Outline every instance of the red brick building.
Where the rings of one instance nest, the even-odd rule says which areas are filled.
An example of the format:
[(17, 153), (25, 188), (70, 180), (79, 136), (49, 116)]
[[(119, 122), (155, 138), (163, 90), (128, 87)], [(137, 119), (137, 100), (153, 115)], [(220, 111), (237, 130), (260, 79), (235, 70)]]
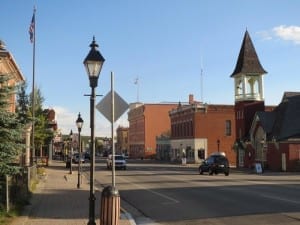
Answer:
[(238, 156), (238, 167), (244, 167), (251, 168), (258, 164), (264, 169), (288, 171), (300, 171), (300, 121), (299, 117), (300, 105), (300, 92), (286, 92), (283, 97), (281, 103), (277, 106), (271, 106), (265, 107), (264, 101), (263, 82), (263, 75), (267, 73), (261, 65), (250, 37), (248, 31), (246, 31), (244, 37), (235, 69), (231, 76), (234, 80), (235, 94), (236, 133), (236, 140), (234, 146)]
[(177, 107), (177, 104), (149, 104), (135, 103), (130, 105), (130, 109), (128, 113), (129, 129), (129, 154), (131, 158), (154, 158), (156, 154), (156, 137), (170, 130), (170, 120), (168, 114), (170, 110)]
[(234, 109), (234, 105), (210, 105), (194, 101), (193, 96), (189, 95), (189, 104), (178, 104), (176, 108), (169, 112), (171, 123), (171, 147), (172, 151), (171, 160), (181, 160), (181, 158), (186, 157), (188, 162), (199, 162), (214, 152), (224, 152), (228, 158), (231, 165), (236, 165), (236, 155), (232, 148), (234, 142), (236, 138), (234, 130), (235, 124)]
[[(25, 79), (14, 58), (12, 54), (7, 50), (5, 45), (3, 41), (0, 40), (0, 75), (3, 76), (10, 76), (10, 80), (8, 81), (8, 85), (11, 86), (15, 86), (19, 84), (20, 83), (25, 81)], [(10, 107), (8, 110), (11, 112), (15, 112), (16, 104), (16, 96), (12, 94), (10, 101)]]
[(235, 101), (236, 127), (236, 135), (237, 139), (235, 143), (235, 148), (237, 152), (237, 156), (238, 166), (241, 167), (248, 166), (245, 163), (245, 159), (252, 155), (247, 152), (247, 145), (250, 139), (249, 132), (255, 113), (259, 111), (265, 111), (264, 96), (263, 75), (267, 73), (261, 65), (257, 55), (253, 44), (248, 31), (246, 31), (244, 37), (238, 58), (235, 68), (231, 76), (234, 80)]
[(129, 129), (130, 128), (126, 127), (119, 126), (116, 130), (117, 139), (116, 144), (116, 152), (119, 154), (128, 154), (129, 147), (129, 143), (128, 138)]
[(281, 102), (272, 112), (256, 112), (250, 131), (250, 143), (247, 148), (248, 152), (248, 157), (245, 158), (245, 165), (249, 167), (255, 163), (262, 163), (263, 168), (270, 169), (276, 171), (300, 171), (300, 121), (299, 117), (300, 103), (300, 92), (285, 92)]

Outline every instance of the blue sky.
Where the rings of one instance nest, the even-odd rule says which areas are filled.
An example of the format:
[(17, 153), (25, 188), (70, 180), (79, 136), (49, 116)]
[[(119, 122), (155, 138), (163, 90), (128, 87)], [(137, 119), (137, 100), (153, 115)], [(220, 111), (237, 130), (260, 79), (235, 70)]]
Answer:
[[(35, 80), (45, 99), (44, 107), (55, 108), (58, 125), (64, 135), (72, 129), (76, 132), (75, 120), (80, 111), (85, 122), (82, 133), (86, 135), (90, 135), (89, 120), (89, 98), (83, 94), (90, 94), (89, 81), (82, 63), (88, 52), (94, 34), (100, 51), (106, 60), (99, 78), (97, 93), (105, 95), (110, 91), (110, 71), (115, 73), (115, 89), (123, 99), (129, 103), (137, 101), (137, 92), (141, 102), (150, 103), (188, 101), (188, 94), (194, 94), (195, 99), (212, 104), (234, 104), (233, 80), (230, 76), (235, 66), (246, 28), (251, 37), (262, 65), (268, 73), (264, 78), (265, 101), (267, 105), (276, 105), (280, 102), (284, 91), (299, 91), (300, 59), (300, 1), (294, 0), (284, 1), (262, 0), (121, 0), (100, 1), (96, 0), (26, 0), (1, 0), (0, 39), (6, 43), (7, 48), (13, 55), (27, 81), (30, 93), (32, 82), (32, 45), (29, 40), (28, 30), (33, 12), (33, 6), (36, 5), (36, 67)], [(110, 136), (110, 123), (96, 110), (96, 136)], [(126, 112), (117, 122), (115, 126), (128, 124)], [(139, 92), (133, 82), (139, 77)], [(102, 101), (99, 96), (95, 102)], [(201, 86), (201, 69), (203, 69)]]

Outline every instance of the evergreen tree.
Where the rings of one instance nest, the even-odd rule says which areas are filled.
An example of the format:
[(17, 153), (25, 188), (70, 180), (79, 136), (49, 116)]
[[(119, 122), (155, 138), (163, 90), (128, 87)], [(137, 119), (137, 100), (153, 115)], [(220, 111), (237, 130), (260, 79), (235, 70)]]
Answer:
[(29, 122), (31, 121), (30, 115), (29, 102), (29, 97), (26, 93), (26, 90), (27, 86), (26, 82), (24, 82), (18, 86), (17, 98), (17, 102), (16, 109), (17, 116), (21, 123), (25, 125)]
[(19, 167), (16, 163), (21, 152), (24, 147), (22, 143), (23, 139), (22, 134), (23, 130), (23, 126), (18, 119), (15, 113), (9, 111), (11, 104), (11, 100), (14, 95), (15, 91), (15, 87), (9, 86), (10, 75), (5, 74), (0, 74), (0, 175), (11, 175), (15, 174), (19, 172)]

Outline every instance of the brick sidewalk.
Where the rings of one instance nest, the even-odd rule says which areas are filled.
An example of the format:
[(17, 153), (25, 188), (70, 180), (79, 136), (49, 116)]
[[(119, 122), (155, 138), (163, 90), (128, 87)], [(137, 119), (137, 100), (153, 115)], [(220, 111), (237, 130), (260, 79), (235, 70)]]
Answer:
[[(39, 183), (36, 190), (33, 195), (31, 200), (31, 204), (25, 208), (23, 215), (14, 220), (11, 225), (86, 225), (88, 221), (89, 195), (89, 184), (87, 179), (83, 175), (82, 178), (81, 188), (77, 190), (78, 172), (73, 170), (73, 174), (69, 174), (69, 169), (65, 169), (65, 163), (61, 161), (52, 161), (51, 165), (46, 168), (46, 174)], [(100, 212), (101, 190), (96, 190), (95, 193), (96, 198), (95, 207), (96, 224), (100, 225)], [(121, 212), (121, 218), (119, 221), (119, 225), (135, 225), (135, 223), (131, 216), (122, 209)], [(77, 169), (75, 165), (73, 169)], [(121, 201), (121, 209), (122, 207), (122, 199)]]

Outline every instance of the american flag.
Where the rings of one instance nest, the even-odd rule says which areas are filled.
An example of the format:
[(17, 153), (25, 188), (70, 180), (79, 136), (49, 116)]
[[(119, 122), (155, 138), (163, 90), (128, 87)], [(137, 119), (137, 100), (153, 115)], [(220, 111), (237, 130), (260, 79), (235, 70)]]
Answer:
[(34, 38), (35, 26), (35, 11), (34, 11), (30, 25), (29, 29), (30, 41), (32, 43), (34, 42)]

